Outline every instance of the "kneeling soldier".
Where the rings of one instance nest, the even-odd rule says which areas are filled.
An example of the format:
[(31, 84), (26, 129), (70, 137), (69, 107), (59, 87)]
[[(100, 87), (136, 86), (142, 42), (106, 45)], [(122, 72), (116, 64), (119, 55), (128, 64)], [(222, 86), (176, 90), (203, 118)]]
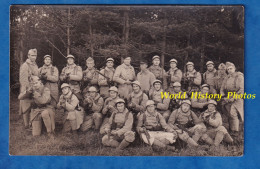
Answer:
[(109, 123), (105, 130), (107, 134), (102, 138), (102, 143), (103, 145), (113, 147), (117, 147), (122, 150), (135, 140), (135, 134), (132, 130), (133, 122), (133, 116), (131, 112), (127, 109), (125, 105), (125, 101), (122, 99), (117, 99), (116, 104), (116, 110), (111, 116), (109, 120)]
[(62, 94), (60, 97), (57, 107), (59, 109), (63, 108), (65, 113), (65, 116), (63, 128), (63, 132), (67, 132), (72, 130), (74, 135), (77, 135), (77, 129), (79, 129), (83, 121), (84, 113), (83, 108), (80, 108), (78, 107), (79, 101), (75, 94), (72, 93), (71, 89), (69, 84), (65, 83), (61, 84)]
[(94, 129), (98, 131), (102, 122), (102, 116), (101, 111), (103, 107), (104, 101), (103, 99), (97, 91), (96, 87), (92, 86), (88, 88), (88, 93), (86, 93), (84, 97), (83, 104), (86, 114), (86, 116), (82, 125), (81, 124), (81, 129), (82, 131), (86, 131), (92, 128), (94, 124)]
[(189, 146), (198, 146), (197, 142), (206, 131), (206, 127), (205, 126), (199, 119), (194, 112), (190, 110), (191, 102), (188, 100), (183, 100), (180, 108), (172, 112), (172, 113), (169, 118), (168, 123), (171, 128), (176, 130), (178, 134), (178, 137), (185, 142), (188, 143)]
[(154, 148), (158, 147), (160, 148), (164, 148), (168, 150), (175, 150), (175, 147), (171, 146), (169, 146), (169, 144), (173, 144), (176, 140), (177, 136), (176, 132), (169, 126), (167, 124), (163, 116), (155, 110), (155, 105), (154, 101), (150, 100), (148, 100), (146, 104), (146, 111), (138, 117), (137, 131), (140, 135), (142, 140), (147, 144), (151, 145)]
[(30, 114), (30, 122), (32, 125), (32, 132), (33, 136), (36, 136), (41, 134), (42, 124), (42, 120), (43, 120), (49, 136), (52, 137), (54, 132), (55, 126), (55, 119), (54, 121), (55, 113), (53, 107), (50, 103), (51, 103), (51, 96), (50, 89), (44, 86), (41, 81), (37, 76), (32, 76), (32, 88), (28, 89), (21, 93), (18, 97), (21, 100), (26, 99), (31, 97), (33, 99), (32, 106), (32, 110)]
[[(220, 113), (216, 110), (217, 102), (213, 100), (210, 100), (208, 103), (208, 108), (206, 111), (201, 114), (199, 118), (205, 123), (207, 127), (207, 132), (200, 138), (208, 144), (210, 145), (219, 146), (223, 139), (228, 143), (232, 143), (233, 141), (233, 140), (227, 130), (222, 124), (222, 119)], [(214, 141), (211, 139), (214, 138)]]

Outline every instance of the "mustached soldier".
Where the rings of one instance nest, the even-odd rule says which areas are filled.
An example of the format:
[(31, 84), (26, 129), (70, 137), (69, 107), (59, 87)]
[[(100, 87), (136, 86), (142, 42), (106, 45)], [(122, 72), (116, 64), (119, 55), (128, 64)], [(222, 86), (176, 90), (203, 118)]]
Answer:
[(127, 109), (125, 105), (125, 101), (122, 99), (117, 99), (115, 107), (116, 107), (116, 111), (112, 114), (109, 120), (108, 126), (105, 129), (106, 133), (107, 133), (102, 139), (102, 144), (106, 146), (115, 147), (119, 149), (124, 149), (131, 143), (135, 140), (135, 134), (132, 130), (133, 124), (133, 116), (131, 112)]
[(59, 74), (58, 69), (54, 66), (52, 64), (51, 56), (49, 55), (45, 55), (44, 58), (44, 65), (40, 68), (39, 69), (39, 73), (40, 77), (44, 83), (46, 88), (47, 86), (50, 90), (51, 91), (51, 95), (54, 99), (53, 98), (54, 102), (52, 104), (55, 108), (57, 104), (59, 99), (59, 93), (58, 86)]
[(214, 67), (214, 62), (210, 61), (209, 60), (206, 64), (207, 68), (207, 71), (204, 73), (202, 77), (203, 77), (203, 81), (204, 83), (209, 85), (210, 89), (210, 91), (209, 92), (213, 94), (217, 93), (216, 92), (216, 90), (214, 88), (214, 80), (217, 75), (217, 71)]
[[(31, 88), (30, 81), (31, 77), (34, 76), (38, 76), (38, 67), (35, 61), (36, 61), (37, 55), (37, 50), (35, 49), (30, 49), (28, 52), (28, 58), (25, 63), (24, 62), (20, 68), (19, 80), (20, 84), (20, 93), (22, 93), (28, 89)], [(20, 101), (19, 114), (24, 116), (23, 117), (23, 118), (25, 129), (29, 128), (29, 117), (31, 110), (31, 105), (32, 99), (28, 98), (25, 99), (21, 100)]]

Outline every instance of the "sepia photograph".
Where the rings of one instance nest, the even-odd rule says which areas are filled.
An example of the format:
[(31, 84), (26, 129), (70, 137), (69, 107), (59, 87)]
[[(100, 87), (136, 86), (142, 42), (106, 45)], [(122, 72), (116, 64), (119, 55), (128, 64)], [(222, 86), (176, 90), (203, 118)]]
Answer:
[(244, 99), (255, 96), (247, 95), (244, 90), (244, 7), (240, 5), (214, 5), (208, 6), (196, 5), (43, 5), (10, 5), (10, 86), (9, 135), (9, 154), (17, 156), (31, 155), (52, 156), (244, 156)]

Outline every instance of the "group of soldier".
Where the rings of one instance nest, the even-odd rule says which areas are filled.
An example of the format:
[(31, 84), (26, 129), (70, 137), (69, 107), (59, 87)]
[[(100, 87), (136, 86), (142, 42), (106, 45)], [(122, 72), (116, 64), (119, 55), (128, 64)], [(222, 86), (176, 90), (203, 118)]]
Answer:
[[(91, 130), (98, 132), (103, 135), (102, 140), (102, 145), (114, 147), (120, 150), (124, 149), (138, 137), (145, 143), (155, 148), (171, 150), (175, 150), (174, 144), (177, 139), (187, 143), (188, 146), (197, 147), (202, 143), (213, 147), (217, 147), (223, 142), (229, 144), (233, 144), (234, 140), (240, 133), (239, 121), (243, 122), (243, 99), (237, 99), (227, 98), (227, 92), (235, 92), (242, 95), (244, 91), (244, 78), (242, 72), (237, 72), (234, 64), (230, 62), (220, 64), (217, 71), (213, 62), (209, 60), (206, 64), (208, 70), (202, 75), (194, 69), (194, 65), (191, 61), (187, 63), (185, 72), (177, 68), (178, 61), (175, 59), (170, 59), (170, 69), (167, 73), (160, 65), (160, 57), (156, 55), (152, 59), (152, 66), (148, 67), (147, 61), (140, 60), (140, 72), (136, 75), (135, 70), (131, 64), (131, 57), (125, 57), (122, 64), (114, 70), (114, 58), (107, 58), (105, 68), (100, 71), (96, 69), (94, 60), (90, 56), (86, 61), (87, 70), (83, 71), (82, 68), (74, 63), (75, 59), (73, 55), (67, 55), (67, 66), (63, 68), (60, 76), (58, 69), (52, 65), (52, 58), (49, 54), (44, 56), (44, 65), (39, 69), (36, 63), (37, 53), (37, 49), (31, 49), (28, 53), (28, 58), (24, 64), (20, 67), (20, 94), (18, 97), (20, 101), (20, 112), (23, 117), (25, 128), (32, 128), (32, 134), (35, 136), (41, 134), (43, 124), (45, 125), (47, 132), (50, 137), (55, 137), (55, 114), (58, 109), (63, 109), (65, 113), (62, 132), (71, 132), (77, 137), (79, 131), (84, 132)], [(189, 99), (191, 92), (197, 92), (205, 93), (220, 93), (224, 98), (220, 101), (210, 100), (206, 98), (202, 99)], [(188, 97), (184, 99), (177, 98), (171, 99), (162, 97), (162, 92), (166, 91), (172, 94), (185, 93)], [(226, 115), (228, 119), (229, 128), (223, 127), (222, 116)], [(59, 93), (59, 85), (61, 89), (61, 96)]]

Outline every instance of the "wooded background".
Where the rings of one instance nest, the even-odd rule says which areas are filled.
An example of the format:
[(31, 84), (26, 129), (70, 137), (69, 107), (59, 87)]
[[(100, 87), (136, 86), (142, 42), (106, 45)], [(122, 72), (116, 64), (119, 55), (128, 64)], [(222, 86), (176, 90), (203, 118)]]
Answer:
[(169, 61), (172, 57), (178, 60), (178, 67), (183, 70), (186, 62), (190, 61), (194, 62), (197, 71), (204, 72), (206, 69), (205, 63), (209, 60), (215, 61), (217, 67), (222, 62), (230, 61), (234, 63), (239, 71), (243, 72), (244, 68), (244, 8), (240, 6), (131, 6), (54, 6), (15, 5), (10, 7), (10, 84), (11, 92), (15, 92), (19, 91), (19, 70), (21, 65), (27, 58), (28, 49), (36, 48), (38, 51), (37, 63), (40, 68), (43, 64), (43, 56), (47, 54), (51, 55), (53, 59), (53, 65), (57, 66), (60, 72), (66, 64), (65, 56), (71, 54), (75, 56), (76, 63), (86, 69), (85, 62), (86, 58), (92, 56), (95, 60), (97, 69), (105, 66), (105, 59), (112, 56), (115, 60), (115, 67), (121, 63), (121, 57), (125, 55), (132, 57), (134, 67), (138, 70), (140, 58), (147, 59), (151, 65), (151, 58), (156, 54), (161, 55), (161, 63), (167, 71), (169, 68)]

